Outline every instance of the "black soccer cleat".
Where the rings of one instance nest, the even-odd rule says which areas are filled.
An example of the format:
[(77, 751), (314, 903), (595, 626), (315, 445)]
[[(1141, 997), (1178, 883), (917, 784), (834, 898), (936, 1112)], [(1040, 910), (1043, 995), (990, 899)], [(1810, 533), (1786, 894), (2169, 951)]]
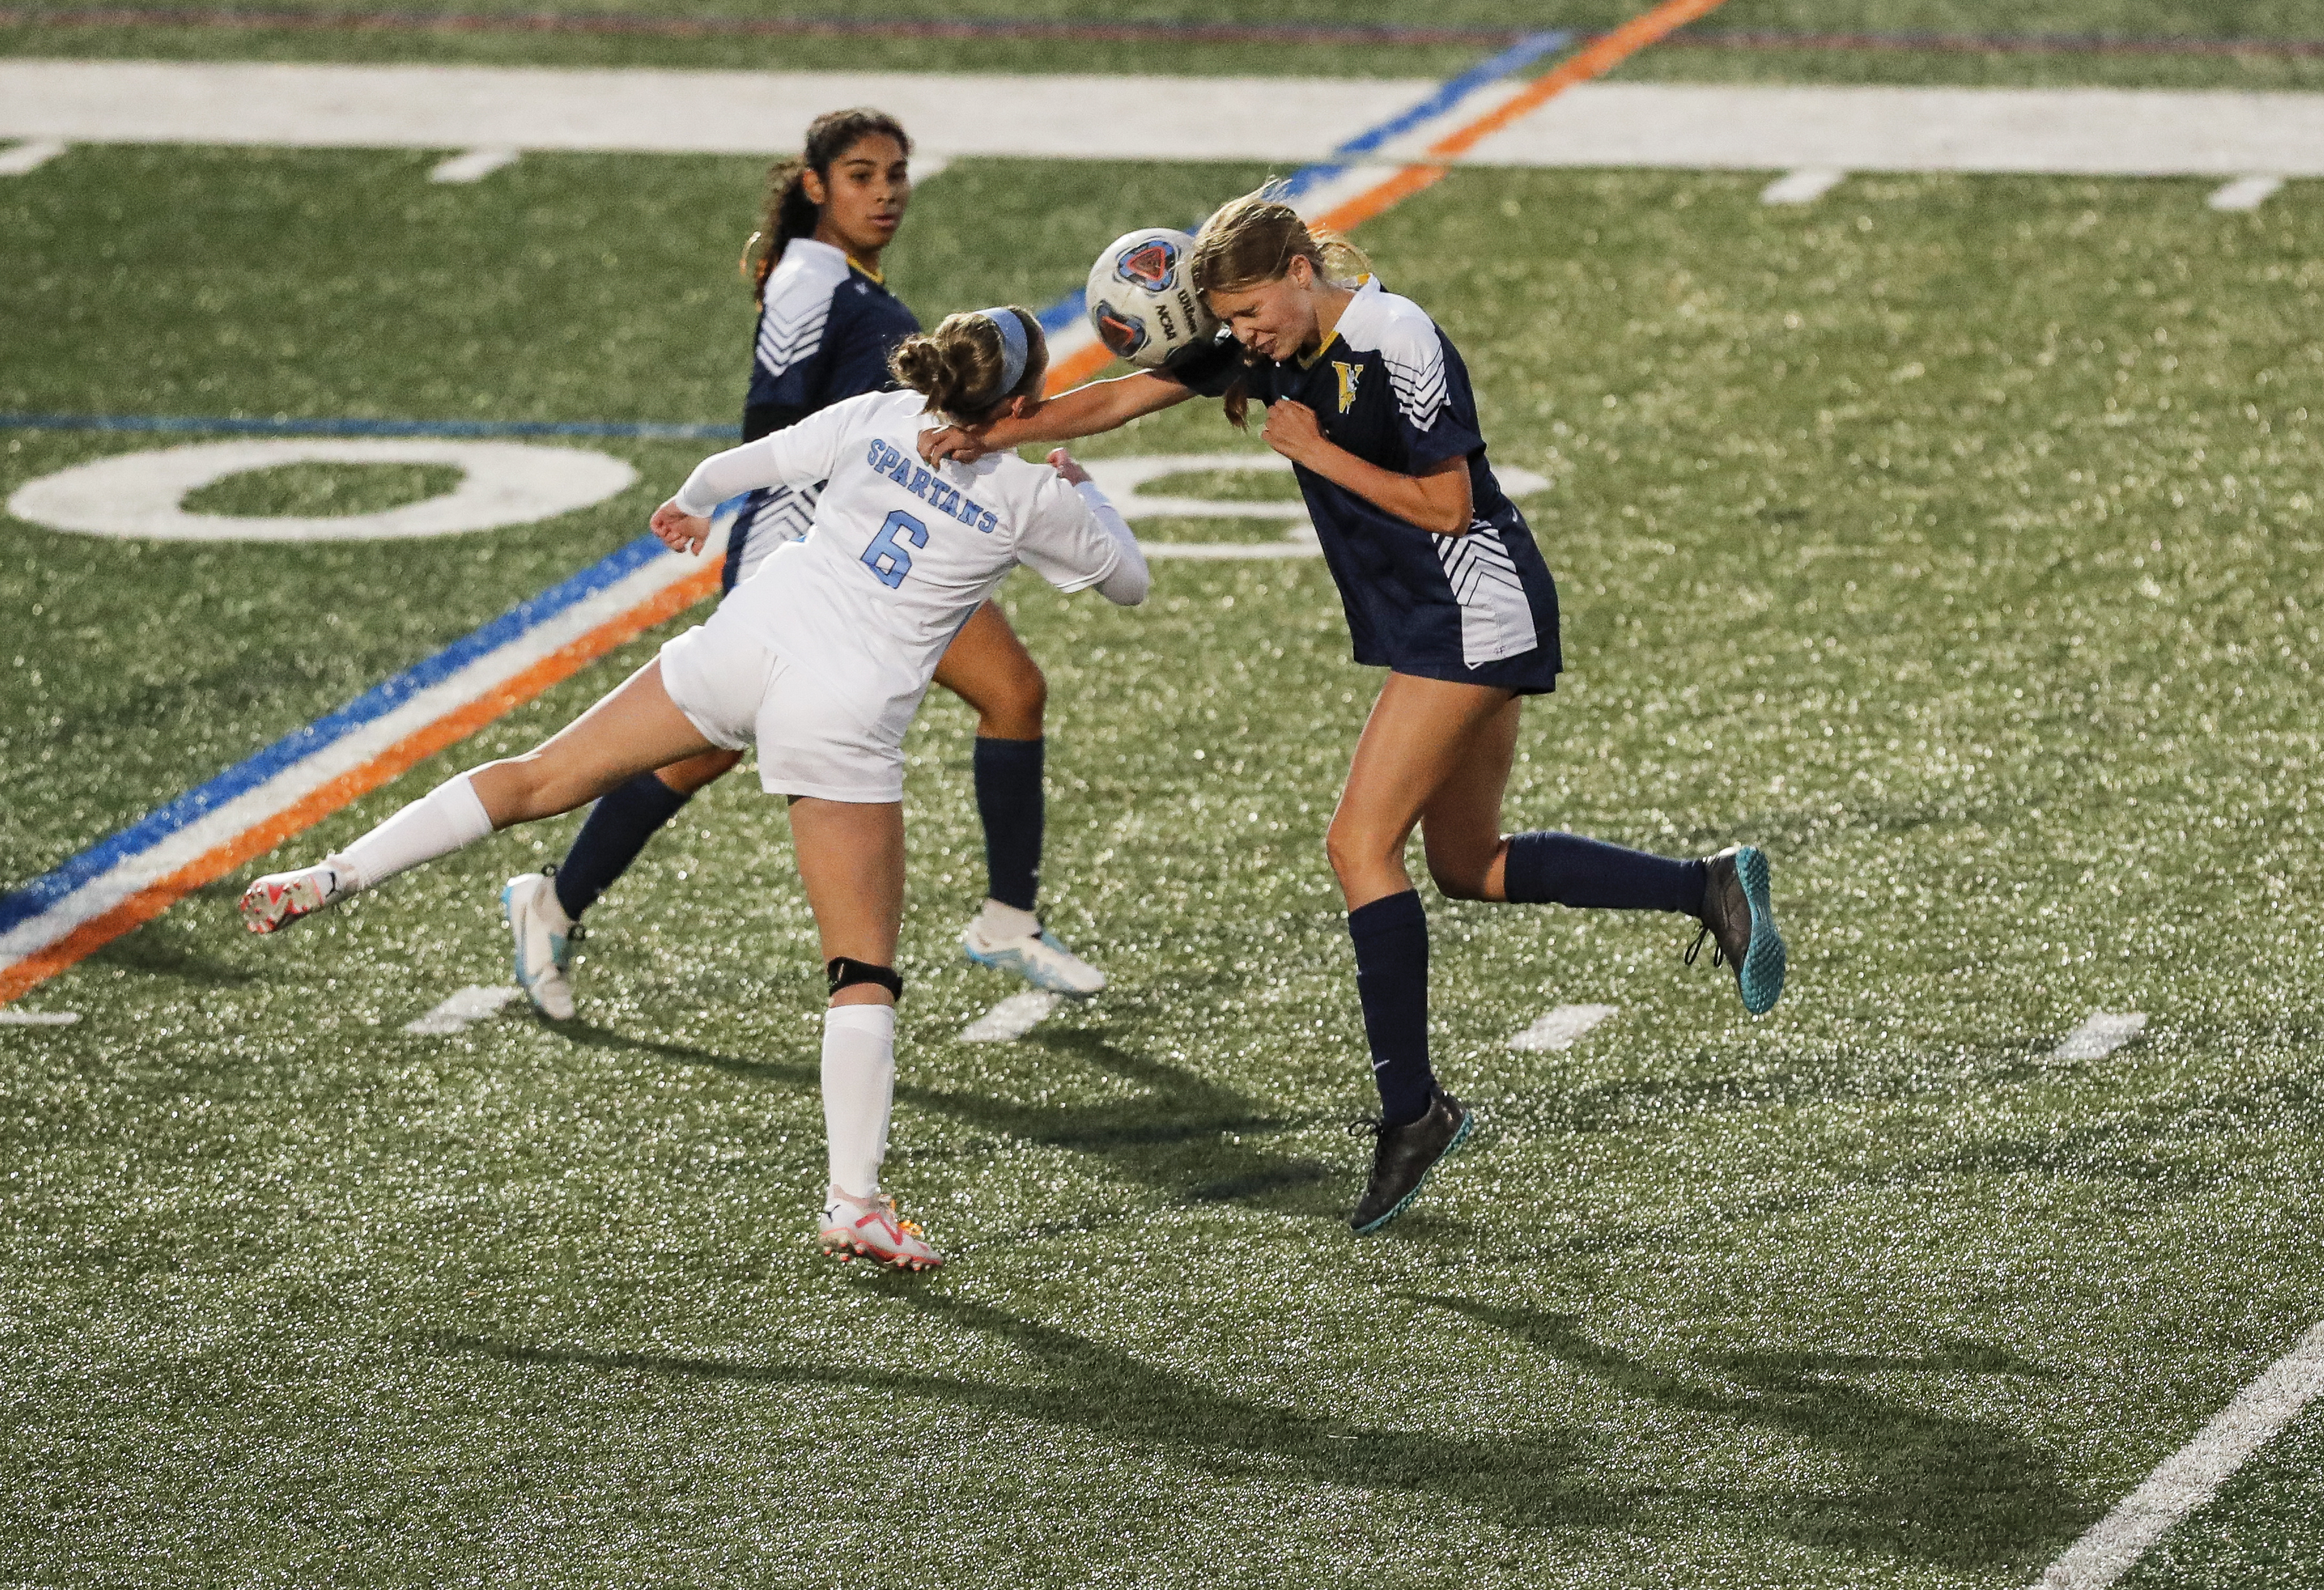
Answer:
[(1475, 1114), (1440, 1087), (1434, 1090), (1428, 1110), (1411, 1123), (1393, 1127), (1370, 1120), (1357, 1122), (1350, 1130), (1354, 1133), (1370, 1132), (1377, 1136), (1374, 1160), (1367, 1187), (1350, 1220), (1356, 1235), (1373, 1234), (1401, 1215), (1420, 1192), (1433, 1169), (1471, 1136)]
[(1728, 964), (1735, 967), (1739, 994), (1748, 1012), (1758, 1016), (1773, 1007), (1784, 990), (1787, 951), (1773, 918), (1768, 863), (1763, 852), (1750, 846), (1733, 846), (1706, 859), (1708, 873), (1701, 911), (1703, 928), (1684, 958), (1692, 966), (1706, 936), (1715, 942), (1713, 965)]

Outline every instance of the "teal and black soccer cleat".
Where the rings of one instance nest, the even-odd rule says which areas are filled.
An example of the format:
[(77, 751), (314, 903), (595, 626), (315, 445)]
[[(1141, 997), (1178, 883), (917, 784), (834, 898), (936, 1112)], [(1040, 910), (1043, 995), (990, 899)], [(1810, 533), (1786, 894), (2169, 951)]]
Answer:
[(1775, 1004), (1784, 987), (1787, 949), (1773, 918), (1768, 863), (1763, 852), (1751, 846), (1733, 846), (1706, 859), (1708, 874), (1702, 910), (1702, 929), (1685, 955), (1687, 965), (1694, 962), (1706, 937), (1714, 942), (1713, 965), (1728, 964), (1735, 967), (1739, 994), (1748, 1012), (1762, 1015)]
[(1474, 1114), (1440, 1087), (1434, 1091), (1428, 1110), (1412, 1122), (1392, 1128), (1372, 1120), (1358, 1121), (1350, 1131), (1376, 1135), (1374, 1160), (1367, 1187), (1350, 1219), (1356, 1235), (1371, 1235), (1399, 1216), (1419, 1194), (1434, 1167), (1462, 1145), (1472, 1132)]

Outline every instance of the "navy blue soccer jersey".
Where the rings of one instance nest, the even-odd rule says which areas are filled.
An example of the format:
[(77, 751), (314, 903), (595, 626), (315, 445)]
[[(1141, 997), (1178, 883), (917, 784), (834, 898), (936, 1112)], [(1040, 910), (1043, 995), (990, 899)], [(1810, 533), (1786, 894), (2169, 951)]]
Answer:
[(1262, 403), (1288, 398), (1312, 408), (1325, 439), (1359, 458), (1397, 474), (1416, 475), (1457, 455), (1467, 458), (1472, 501), (1472, 527), (1458, 538), (1425, 531), (1302, 467), (1296, 472), (1343, 604), (1357, 662), (1423, 677), (1485, 684), (1527, 694), (1550, 691), (1562, 664), (1554, 583), (1522, 516), (1501, 490), (1489, 464), (1468, 374), (1457, 350), (1421, 307), (1368, 279), (1345, 308), (1333, 336), (1314, 357), (1277, 364), (1263, 360), (1240, 367), (1249, 394)]
[[(841, 402), (892, 385), (887, 361), (895, 347), (921, 328), (916, 317), (883, 283), (852, 263), (843, 250), (807, 237), (791, 241), (767, 282), (755, 331), (753, 360), (744, 421), (745, 440), (755, 439)], [(806, 534), (820, 487), (779, 487), (754, 494), (731, 532), (723, 583), (728, 591), (753, 570), (773, 547)]]

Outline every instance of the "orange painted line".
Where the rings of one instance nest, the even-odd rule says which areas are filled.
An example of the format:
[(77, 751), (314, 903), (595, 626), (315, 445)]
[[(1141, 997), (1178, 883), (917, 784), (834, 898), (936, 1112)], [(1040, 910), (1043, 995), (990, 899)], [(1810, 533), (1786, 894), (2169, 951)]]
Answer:
[(1342, 203), (1318, 219), (1318, 224), (1328, 230), (1343, 231), (1351, 229), (1429, 187), (1448, 174), (1448, 168), (1440, 164), (1404, 166), (1389, 178)]
[(271, 817), (81, 925), (55, 943), (0, 972), (0, 1005), (12, 1001), (121, 936), (154, 919), (180, 899), (302, 831), (575, 673), (640, 633), (681, 612), (717, 588), (720, 569), (715, 565), (696, 571), (540, 659), (475, 699), (431, 723), (363, 765), (340, 775)]
[(1045, 394), (1053, 396), (1091, 379), (1112, 362), (1113, 356), (1102, 342), (1094, 341), (1053, 365), (1046, 379)]
[(1429, 155), (1448, 159), (1464, 153), (1484, 139), (1503, 129), (1571, 87), (1600, 75), (1644, 48), (1717, 8), (1724, 0), (1666, 0), (1596, 40), (1531, 83), (1517, 96), (1487, 115), (1452, 132), (1427, 147)]

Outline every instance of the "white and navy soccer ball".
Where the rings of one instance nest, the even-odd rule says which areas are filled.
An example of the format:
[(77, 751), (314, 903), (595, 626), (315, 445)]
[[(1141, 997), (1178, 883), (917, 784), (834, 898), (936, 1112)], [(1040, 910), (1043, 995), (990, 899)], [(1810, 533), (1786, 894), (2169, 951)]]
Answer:
[(1213, 336), (1219, 324), (1190, 284), (1188, 268), (1195, 240), (1184, 231), (1150, 227), (1118, 238), (1098, 259), (1086, 282), (1085, 303), (1093, 328), (1110, 352), (1144, 369), (1157, 367), (1182, 348)]

